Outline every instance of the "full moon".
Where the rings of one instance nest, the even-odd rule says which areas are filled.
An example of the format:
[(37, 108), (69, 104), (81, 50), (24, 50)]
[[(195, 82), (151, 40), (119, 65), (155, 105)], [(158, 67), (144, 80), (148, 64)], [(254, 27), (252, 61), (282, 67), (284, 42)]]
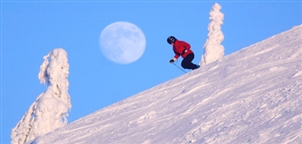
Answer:
[(141, 57), (144, 52), (146, 44), (146, 40), (144, 35), (142, 31), (135, 25), (131, 23), (127, 22), (115, 22), (105, 27), (101, 33), (100, 38), (100, 44), (101, 50), (104, 56), (111, 61), (121, 64), (128, 64), (133, 62), (137, 60)]

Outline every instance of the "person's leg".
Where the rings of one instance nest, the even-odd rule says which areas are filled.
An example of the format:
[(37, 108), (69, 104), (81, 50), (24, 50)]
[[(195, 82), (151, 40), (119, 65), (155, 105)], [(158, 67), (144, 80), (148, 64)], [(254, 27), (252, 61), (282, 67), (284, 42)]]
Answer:
[(185, 69), (194, 69), (198, 68), (198, 66), (192, 63), (192, 61), (194, 58), (194, 53), (190, 53), (192, 54), (187, 55), (183, 60), (181, 64), (181, 66)]

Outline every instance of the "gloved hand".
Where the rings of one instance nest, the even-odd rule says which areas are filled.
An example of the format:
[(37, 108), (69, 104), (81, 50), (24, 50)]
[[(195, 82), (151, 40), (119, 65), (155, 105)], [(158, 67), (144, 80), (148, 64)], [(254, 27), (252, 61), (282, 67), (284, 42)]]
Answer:
[(176, 61), (176, 58), (174, 58), (169, 61), (171, 63), (172, 63)]

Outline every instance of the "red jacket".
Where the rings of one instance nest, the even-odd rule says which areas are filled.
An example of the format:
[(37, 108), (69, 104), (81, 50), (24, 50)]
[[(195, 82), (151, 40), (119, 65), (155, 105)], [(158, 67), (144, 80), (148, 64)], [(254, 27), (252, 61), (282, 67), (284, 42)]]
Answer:
[(181, 54), (182, 58), (184, 58), (189, 54), (194, 52), (190, 49), (191, 47), (189, 46), (191, 45), (186, 42), (178, 40), (176, 40), (173, 46), (173, 50), (175, 54), (174, 58), (177, 59), (178, 59)]

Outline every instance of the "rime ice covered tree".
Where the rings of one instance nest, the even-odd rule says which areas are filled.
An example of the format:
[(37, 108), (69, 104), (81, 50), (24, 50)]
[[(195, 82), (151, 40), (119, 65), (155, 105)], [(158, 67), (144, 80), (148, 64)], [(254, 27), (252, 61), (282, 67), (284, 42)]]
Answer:
[(33, 104), (29, 108), (28, 110), (22, 118), (12, 130), (11, 136), (12, 140), (11, 144), (22, 144), (28, 141), (34, 140), (37, 137), (45, 134), (63, 126), (67, 124), (68, 111), (71, 107), (70, 97), (68, 91), (69, 84), (68, 80), (69, 70), (69, 65), (66, 51), (61, 48), (56, 48), (47, 55), (43, 57), (44, 61), (40, 67), (40, 71), (38, 75), (40, 82), (45, 84), (48, 86), (45, 92), (41, 93)]
[(221, 8), (221, 6), (217, 3), (215, 3), (212, 7), (212, 9), (210, 13), (209, 12), (210, 16), (209, 18), (211, 22), (209, 23), (208, 28), (209, 32), (208, 34), (208, 38), (205, 43), (203, 47), (204, 49), (204, 55), (202, 56), (200, 64), (203, 65), (205, 65), (217, 60), (223, 57), (224, 55), (224, 48), (221, 44), (221, 43), (224, 39), (224, 36), (221, 30), (221, 25), (223, 24), (224, 14), (220, 12)]

